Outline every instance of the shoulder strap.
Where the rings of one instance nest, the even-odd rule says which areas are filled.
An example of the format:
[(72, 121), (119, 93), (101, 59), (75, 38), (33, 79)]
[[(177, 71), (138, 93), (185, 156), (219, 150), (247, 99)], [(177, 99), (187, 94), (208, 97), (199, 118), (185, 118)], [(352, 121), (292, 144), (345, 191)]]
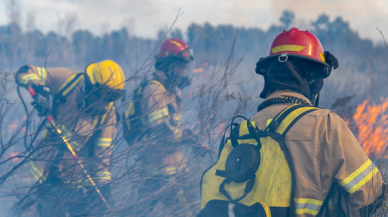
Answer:
[(96, 116), (93, 121), (92, 125), (95, 127), (97, 127), (103, 124), (104, 123), (107, 116), (112, 109), (112, 108), (114, 104), (114, 102), (110, 102), (108, 105), (106, 112), (101, 116)]
[(137, 100), (140, 99), (143, 93), (145, 87), (150, 84), (156, 84), (160, 86), (165, 90), (166, 90), (164, 86), (159, 81), (155, 80), (149, 80), (147, 81), (143, 81), (141, 85), (134, 91), (133, 100)]
[(280, 134), (284, 136), (291, 128), (297, 121), (305, 115), (313, 111), (320, 109), (321, 108), (310, 106), (312, 105), (306, 104), (294, 104), (284, 109), (277, 115), (275, 117), (267, 127), (265, 131), (275, 132)]
[(66, 102), (66, 97), (74, 88), (84, 77), (84, 74), (80, 72), (76, 72), (65, 81), (59, 88), (56, 95), (54, 96), (53, 100), (52, 111), (51, 111), (54, 118), (56, 117), (56, 109), (58, 105), (58, 104)]
[(162, 83), (156, 80), (149, 80), (146, 84), (145, 86), (149, 84), (156, 84), (162, 87), (164, 90), (165, 92), (166, 89)]
[(58, 95), (62, 97), (66, 97), (74, 88), (82, 79), (83, 77), (83, 73), (77, 72), (71, 76), (60, 86), (56, 95)]
[(155, 84), (160, 85), (165, 91), (165, 87), (158, 81), (156, 80), (144, 80), (137, 89), (135, 89), (132, 99), (132, 100), (128, 105), (128, 107), (124, 113), (124, 116), (128, 129), (131, 129), (132, 127), (130, 122), (129, 119), (132, 119), (141, 115), (139, 114), (140, 110), (140, 100), (142, 97), (144, 89), (148, 84)]
[(316, 110), (321, 108), (313, 107), (308, 104), (295, 104), (288, 107), (283, 110), (277, 115), (275, 117), (267, 127), (264, 131), (268, 133), (273, 135), (270, 136), (277, 139), (282, 150), (287, 160), (290, 170), (292, 178), (292, 183), (291, 198), (290, 203), (289, 216), (295, 216), (295, 212), (294, 193), (296, 179), (295, 175), (295, 171), (292, 159), (289, 151), (284, 141), (284, 137), (290, 128), (302, 117), (308, 113)]

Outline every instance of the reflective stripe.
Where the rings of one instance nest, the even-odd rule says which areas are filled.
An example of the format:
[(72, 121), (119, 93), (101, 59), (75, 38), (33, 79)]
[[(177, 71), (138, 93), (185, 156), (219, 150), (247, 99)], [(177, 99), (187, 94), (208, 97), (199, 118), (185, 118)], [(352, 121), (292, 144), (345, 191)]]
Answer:
[(181, 125), (182, 121), (182, 115), (174, 115), (173, 119), (174, 119), (178, 126)]
[(323, 203), (323, 201), (307, 198), (295, 198), (296, 214), (304, 214), (306, 213), (312, 215), (317, 215)]
[(38, 73), (41, 78), (42, 81), (45, 86), (47, 83), (47, 72), (45, 68), (37, 67)]
[(364, 164), (349, 176), (339, 183), (343, 188), (351, 194), (358, 190), (361, 187), (367, 182), (376, 174), (378, 173), (378, 170), (376, 166), (372, 163), (370, 159), (368, 159)]
[[(114, 102), (110, 102), (108, 106), (107, 111), (105, 113), (101, 118), (100, 124), (101, 126), (104, 122), (107, 116), (114, 104)], [(93, 120), (93, 124), (92, 122), (93, 127), (96, 127), (98, 123), (98, 122), (100, 119), (98, 115), (96, 115)]]
[(181, 138), (183, 134), (183, 131), (178, 128), (177, 127), (174, 131), (174, 139), (177, 140)]
[(330, 211), (336, 209), (337, 203), (338, 203), (338, 199), (337, 197), (339, 196), (336, 196), (332, 198), (328, 201), (328, 206)]
[(184, 172), (188, 172), (189, 169), (185, 163), (184, 165), (183, 165), (179, 167), (167, 167), (162, 170), (163, 175), (174, 175), (178, 173)]
[(101, 171), (97, 173), (95, 177), (96, 179), (105, 180), (111, 180), (111, 172), (107, 171)]
[[(63, 90), (62, 95), (63, 96), (67, 96), (67, 95), (83, 78), (83, 76), (79, 76), (69, 87), (64, 90)], [(71, 76), (59, 87), (58, 92), (58, 93), (62, 91), (67, 85), (70, 82), (76, 77), (78, 73), (75, 73)]]
[(325, 58), (323, 54), (320, 52), (319, 51), (320, 59), (324, 62), (325, 62)]
[(147, 84), (152, 84), (150, 83), (156, 84), (162, 88), (164, 92), (165, 91), (166, 91), (165, 87), (162, 85), (164, 84), (162, 84), (158, 81), (154, 80), (150, 80)]
[(36, 166), (35, 166), (33, 162), (30, 162), (30, 173), (33, 175), (35, 179), (41, 183), (45, 180), (45, 177), (43, 175)]
[(36, 74), (26, 74), (28, 75), (24, 75), (21, 79), (21, 83), (26, 84), (30, 81), (33, 80), (41, 80), (39, 76)]
[(110, 102), (109, 104), (106, 112), (103, 116), (101, 120), (100, 124), (103, 124), (107, 116), (114, 104), (114, 102)]
[(111, 144), (113, 140), (112, 138), (101, 138), (97, 140), (97, 144), (95, 145), (102, 147), (109, 147)]
[(68, 188), (82, 188), (86, 186), (92, 186), (92, 185), (89, 180), (90, 179), (78, 179), (80, 180), (72, 181), (73, 182), (68, 181), (64, 181), (65, 184), (69, 184)]
[(268, 119), (266, 123), (266, 128), (272, 121), (272, 119)]
[(125, 114), (126, 123), (129, 130), (130, 129), (131, 129), (129, 118), (129, 116), (131, 116), (135, 114), (134, 103), (135, 102), (130, 102), (130, 103), (127, 109), (124, 114)]
[(148, 121), (151, 122), (159, 119), (165, 116), (168, 116), (169, 114), (168, 110), (167, 108), (163, 108), (163, 109), (156, 111), (155, 111), (148, 115)]
[(92, 125), (94, 126), (92, 127), (96, 127), (98, 123), (99, 118), (100, 117), (96, 116), (93, 121)]
[(71, 141), (72, 135), (62, 124), (61, 126), (63, 135), (70, 144), (74, 150), (75, 149), (77, 151), (79, 151), (81, 147), (76, 141)]
[(306, 48), (304, 46), (296, 45), (281, 45), (276, 47), (275, 47), (271, 49), (272, 54), (273, 53), (276, 53), (284, 51), (292, 51), (299, 52)]

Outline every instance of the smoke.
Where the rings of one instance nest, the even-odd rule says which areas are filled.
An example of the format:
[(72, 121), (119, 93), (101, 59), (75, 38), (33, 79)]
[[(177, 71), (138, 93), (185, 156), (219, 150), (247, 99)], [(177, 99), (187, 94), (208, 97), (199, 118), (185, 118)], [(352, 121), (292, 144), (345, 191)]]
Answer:
[[(333, 18), (340, 16), (351, 23), (351, 27), (359, 32), (360, 36), (364, 38), (371, 38), (375, 41), (381, 41), (380, 35), (374, 28), (378, 27), (384, 32), (388, 32), (388, 28), (384, 22), (387, 18), (388, 14), (386, 10), (388, 2), (380, 0), (373, 0), (366, 2), (362, 0), (319, 0), (311, 1), (297, 0), (283, 1), (279, 0), (267, 1), (244, 0), (240, 1), (226, 0), (215, 0), (211, 1), (203, 0), (194, 1), (154, 0), (133, 0), (129, 1), (121, 0), (113, 0), (108, 3), (104, 0), (84, 0), (80, 1), (68, 0), (51, 0), (31, 1), (21, 0), (21, 13), (25, 14), (30, 11), (36, 12), (36, 27), (44, 32), (56, 29), (56, 22), (58, 15), (62, 15), (69, 13), (76, 13), (79, 23), (79, 28), (88, 29), (97, 34), (101, 33), (101, 23), (107, 23), (110, 29), (118, 29), (124, 20), (135, 18), (136, 35), (151, 38), (156, 38), (156, 30), (164, 28), (172, 23), (176, 14), (180, 10), (184, 13), (176, 24), (178, 28), (186, 30), (192, 22), (199, 23), (209, 22), (214, 25), (223, 24), (231, 24), (235, 26), (256, 27), (267, 29), (273, 24), (278, 24), (282, 11), (287, 10), (295, 12), (296, 20), (312, 20), (324, 13)], [(0, 23), (6, 24), (8, 19), (4, 16), (0, 18)], [(7, 7), (0, 4), (0, 10)]]

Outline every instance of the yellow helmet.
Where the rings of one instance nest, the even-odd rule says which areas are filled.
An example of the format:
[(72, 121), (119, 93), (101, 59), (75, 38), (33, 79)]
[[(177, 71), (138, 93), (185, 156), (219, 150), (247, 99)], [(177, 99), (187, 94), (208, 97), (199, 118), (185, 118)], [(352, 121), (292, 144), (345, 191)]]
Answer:
[(105, 60), (98, 63), (93, 63), (87, 66), (85, 71), (90, 79), (90, 80), (93, 85), (100, 84), (98, 85), (103, 85), (116, 90), (123, 90), (125, 85), (125, 76), (122, 69), (118, 64), (111, 60)]

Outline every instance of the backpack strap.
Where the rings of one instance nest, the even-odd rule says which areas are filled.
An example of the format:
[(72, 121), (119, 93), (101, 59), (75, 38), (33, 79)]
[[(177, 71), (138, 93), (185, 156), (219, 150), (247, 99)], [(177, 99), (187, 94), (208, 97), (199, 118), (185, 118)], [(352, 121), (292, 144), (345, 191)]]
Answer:
[(277, 140), (283, 152), (288, 163), (292, 178), (291, 198), (290, 202), (289, 217), (295, 216), (295, 208), (294, 193), (296, 180), (295, 173), (294, 165), (289, 151), (284, 141), (284, 138), (286, 134), (297, 121), (305, 115), (313, 111), (320, 109), (320, 108), (312, 106), (308, 104), (294, 104), (284, 109), (277, 115), (275, 117), (267, 127), (265, 130), (273, 138)]
[(297, 121), (305, 115), (313, 111), (320, 109), (321, 108), (310, 106), (312, 105), (306, 104), (294, 104), (282, 110), (279, 114), (275, 116), (268, 126), (266, 127), (265, 131), (274, 132), (278, 133), (283, 136), (287, 135), (286, 134)]
[(76, 72), (65, 81), (59, 88), (57, 93), (55, 97), (59, 100), (63, 102), (65, 102), (65, 99), (64, 99), (75, 87), (82, 79), (84, 75), (84, 74), (80, 72)]
[[(131, 130), (134, 126), (131, 125), (131, 121), (129, 120), (133, 119), (140, 118), (140, 101), (143, 95), (143, 92), (146, 86), (150, 84), (154, 84), (158, 85), (165, 90), (166, 90), (163, 84), (160, 82), (156, 80), (150, 80), (146, 81), (143, 81), (140, 86), (136, 89), (135, 90), (133, 95), (132, 100), (129, 104), (128, 107), (124, 113), (124, 119), (126, 123), (128, 130)], [(140, 127), (137, 123), (135, 127)]]
[(65, 103), (66, 101), (66, 96), (67, 96), (74, 90), (75, 86), (79, 84), (79, 83), (84, 77), (84, 73), (78, 72), (76, 72), (65, 81), (59, 88), (56, 95), (54, 96), (53, 101), (52, 110), (52, 114), (55, 119), (56, 115), (56, 110), (57, 106), (61, 103)]
[(92, 124), (93, 127), (98, 127), (102, 125), (104, 123), (107, 116), (112, 109), (114, 105), (114, 102), (110, 102), (107, 107), (106, 111), (103, 115), (94, 117)]

